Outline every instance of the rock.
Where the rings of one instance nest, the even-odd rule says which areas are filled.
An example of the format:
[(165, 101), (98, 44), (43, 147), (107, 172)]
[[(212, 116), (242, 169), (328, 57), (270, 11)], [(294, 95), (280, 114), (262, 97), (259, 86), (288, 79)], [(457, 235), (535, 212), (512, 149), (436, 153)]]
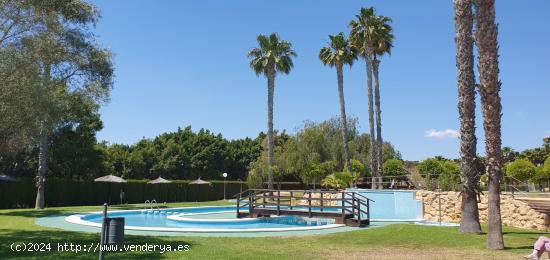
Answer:
[[(515, 199), (508, 195), (501, 195), (501, 212), (503, 224), (523, 228), (531, 228), (541, 230), (545, 230), (546, 226), (550, 226), (550, 216), (538, 212), (531, 208), (525, 203)], [(441, 192), (441, 210), (443, 221), (450, 222), (459, 222), (461, 211), (461, 195), (457, 192)], [(424, 219), (437, 221), (439, 217), (439, 198), (437, 192), (429, 191), (418, 191), (415, 196), (422, 200), (424, 209)], [(478, 205), (479, 210), (480, 222), (487, 222), (487, 211), (488, 207), (486, 194), (481, 196), (481, 201)]]

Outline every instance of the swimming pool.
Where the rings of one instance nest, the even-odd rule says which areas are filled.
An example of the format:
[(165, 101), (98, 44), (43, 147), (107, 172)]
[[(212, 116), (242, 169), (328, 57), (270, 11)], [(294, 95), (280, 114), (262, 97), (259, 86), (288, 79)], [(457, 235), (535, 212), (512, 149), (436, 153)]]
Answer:
[[(108, 217), (125, 217), (125, 229), (134, 230), (188, 232), (267, 232), (312, 230), (342, 227), (342, 224), (335, 224), (333, 219), (323, 218), (312, 218), (293, 216), (279, 216), (267, 218), (236, 218), (236, 206), (209, 206), (205, 207), (198, 207), (176, 208), (156, 210), (137, 210), (109, 211)], [(71, 215), (65, 218), (66, 222), (96, 227), (100, 227), (102, 220), (102, 213), (94, 212), (96, 213)]]
[[(269, 218), (236, 218), (236, 206), (204, 206), (198, 207), (174, 208), (155, 210), (131, 210), (109, 211), (108, 217), (125, 217), (125, 230), (136, 231), (146, 231), (166, 233), (207, 234), (267, 234), (272, 235), (276, 233), (309, 234), (316, 232), (330, 232), (340, 230), (353, 230), (341, 224), (335, 224), (332, 218), (313, 218), (294, 216), (273, 216)], [(414, 191), (351, 189), (347, 191), (356, 192), (373, 200), (370, 205), (371, 219), (371, 224), (380, 225), (387, 222), (414, 223), (422, 224), (422, 203), (414, 197)], [(77, 214), (64, 217), (64, 221), (81, 226), (85, 226), (97, 228), (101, 227), (102, 217), (102, 212), (93, 212), (84, 214)], [(320, 210), (313, 207), (312, 211)], [(241, 211), (246, 211), (246, 208), (241, 208)], [(323, 209), (327, 211), (338, 209)], [(293, 208), (300, 209), (300, 205)], [(302, 209), (307, 211), (307, 207)]]

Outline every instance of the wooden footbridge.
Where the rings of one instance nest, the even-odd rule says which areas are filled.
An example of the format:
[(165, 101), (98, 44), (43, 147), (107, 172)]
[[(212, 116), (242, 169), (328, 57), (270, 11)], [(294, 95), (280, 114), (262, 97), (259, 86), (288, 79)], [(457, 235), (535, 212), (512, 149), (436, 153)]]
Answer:
[(516, 199), (522, 201), (526, 203), (533, 209), (541, 213), (543, 213), (550, 216), (550, 199), (548, 198), (525, 197), (524, 197), (516, 197)]
[(358, 227), (370, 224), (370, 203), (372, 200), (358, 193), (354, 192), (330, 190), (281, 190), (259, 189), (249, 189), (236, 195), (237, 201), (237, 218), (250, 217), (254, 218), (261, 217), (269, 217), (273, 215), (293, 215), (310, 217), (333, 218), (336, 224), (343, 224)]

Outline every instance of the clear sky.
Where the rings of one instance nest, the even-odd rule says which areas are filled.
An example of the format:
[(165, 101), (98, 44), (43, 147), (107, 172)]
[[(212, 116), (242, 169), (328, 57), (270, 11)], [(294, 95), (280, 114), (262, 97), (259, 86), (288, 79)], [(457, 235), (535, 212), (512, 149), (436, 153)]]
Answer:
[[(319, 49), (328, 43), (328, 35), (349, 31), (347, 24), (362, 7), (374, 6), (378, 13), (392, 18), (395, 37), (392, 55), (383, 58), (380, 68), (383, 137), (401, 151), (404, 159), (417, 160), (436, 155), (458, 158), (458, 140), (454, 132), (459, 128), (457, 101), (453, 9), (451, 0), (397, 1), (309, 1), (303, 0), (251, 1), (161, 1), (100, 0), (92, 2), (101, 10), (102, 18), (94, 29), (101, 42), (115, 53), (115, 84), (111, 102), (100, 109), (105, 128), (98, 134), (98, 139), (114, 143), (133, 143), (144, 137), (148, 138), (189, 125), (194, 129), (207, 128), (231, 139), (255, 136), (266, 129), (267, 102), (266, 79), (255, 75), (249, 67), (246, 53), (256, 45), (256, 35), (274, 32), (292, 43), (298, 55), (290, 75), (276, 78), (274, 117), (275, 129), (287, 129), (291, 134), (306, 120), (321, 121), (337, 115), (339, 111), (335, 70), (322, 65), (318, 58)], [(550, 134), (550, 28), (549, 23), (550, 1), (543, 0), (525, 1), (497, 1), (497, 18), (499, 25), (500, 64), (502, 87), (503, 118), (502, 123), (503, 145), (519, 150), (540, 146), (543, 137)], [(364, 61), (357, 61), (352, 68), (343, 70), (347, 114), (359, 118), (362, 133), (368, 131), (366, 79)], [(484, 149), (481, 115), (478, 110), (478, 151), (483, 155)]]

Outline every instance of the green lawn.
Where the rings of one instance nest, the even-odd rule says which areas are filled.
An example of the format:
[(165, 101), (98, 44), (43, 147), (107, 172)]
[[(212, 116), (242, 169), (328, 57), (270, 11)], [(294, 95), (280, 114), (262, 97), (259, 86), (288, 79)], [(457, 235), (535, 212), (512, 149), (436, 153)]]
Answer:
[[(534, 242), (542, 233), (534, 231), (511, 228), (504, 228), (506, 249), (502, 251), (493, 251), (484, 249), (486, 235), (462, 235), (454, 228), (430, 227), (400, 224), (385, 227), (333, 234), (298, 237), (242, 238), (186, 237), (151, 237), (126, 235), (125, 240), (126, 244), (158, 244), (169, 245), (190, 244), (189, 252), (172, 252), (160, 254), (159, 252), (130, 252), (109, 254), (106, 259), (131, 258), (153, 259), (160, 258), (237, 259), (300, 259), (309, 258), (332, 259), (496, 259), (516, 259), (530, 252)], [(77, 258), (90, 259), (97, 258), (97, 253), (83, 253), (59, 252), (53, 247), (50, 253), (28, 252), (11, 252), (10, 245), (15, 242), (20, 243), (41, 242), (54, 244), (68, 242), (75, 244), (91, 244), (99, 241), (98, 234), (72, 232), (42, 227), (35, 224), (35, 218), (49, 215), (82, 211), (99, 211), (101, 206), (88, 207), (74, 207), (52, 208), (41, 210), (26, 209), (22, 210), (0, 210), (0, 258), (19, 258), (23, 259), (42, 258), (58, 259), (62, 258), (73, 259)], [(223, 202), (209, 202), (205, 203), (186, 203), (168, 204), (173, 206), (219, 205)], [(111, 207), (118, 209), (135, 207), (131, 205), (122, 207)]]

